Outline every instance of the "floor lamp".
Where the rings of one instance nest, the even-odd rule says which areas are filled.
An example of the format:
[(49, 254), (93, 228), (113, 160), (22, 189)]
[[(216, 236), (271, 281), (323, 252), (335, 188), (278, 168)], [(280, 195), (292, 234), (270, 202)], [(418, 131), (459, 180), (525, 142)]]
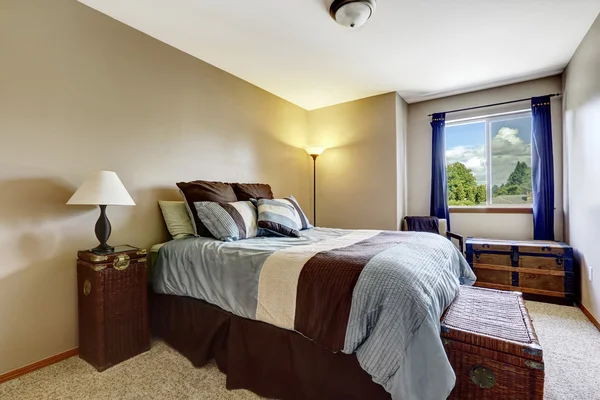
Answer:
[(316, 160), (318, 156), (322, 154), (325, 149), (326, 148), (322, 147), (310, 146), (312, 147), (306, 147), (305, 149), (310, 156), (312, 157), (313, 161), (313, 225), (317, 227), (316, 218), (316, 199), (317, 195), (316, 190)]

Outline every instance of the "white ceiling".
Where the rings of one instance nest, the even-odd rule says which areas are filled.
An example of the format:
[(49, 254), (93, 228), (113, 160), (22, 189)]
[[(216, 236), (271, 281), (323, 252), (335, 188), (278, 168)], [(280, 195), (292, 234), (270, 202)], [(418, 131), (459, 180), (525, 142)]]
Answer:
[(79, 0), (85, 4), (118, 20), (308, 110), (397, 90), (409, 103), (441, 96), (556, 74), (562, 71), (600, 11), (600, 0), (378, 0), (375, 14), (363, 28), (352, 30), (337, 25), (328, 14), (327, 0)]

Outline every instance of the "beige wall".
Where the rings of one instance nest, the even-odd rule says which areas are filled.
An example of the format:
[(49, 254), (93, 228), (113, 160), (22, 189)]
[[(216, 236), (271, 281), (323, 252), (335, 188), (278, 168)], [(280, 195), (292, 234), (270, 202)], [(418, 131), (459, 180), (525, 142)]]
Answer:
[(328, 107), (309, 112), (309, 136), (311, 143), (323, 145), (329, 148), (317, 159), (317, 221), (319, 226), (344, 228), (385, 229), (398, 230), (398, 193), (397, 118), (402, 118), (401, 105), (396, 106), (398, 98), (395, 92)]
[(407, 182), (406, 147), (408, 120), (408, 105), (400, 95), (396, 93), (396, 140), (397, 176), (396, 180), (397, 184), (397, 226), (400, 227), (402, 219), (407, 215), (407, 190), (406, 186)]
[(110, 243), (149, 246), (167, 238), (156, 200), (178, 198), (175, 181), (196, 179), (270, 182), (276, 195), (294, 194), (310, 214), (311, 162), (305, 151), (297, 148), (306, 145), (307, 112), (243, 81), (115, 21), (72, 0), (3, 0), (0, 8), (0, 254), (0, 373), (34, 362), (77, 346), (77, 297), (75, 264), (76, 250), (96, 245), (93, 227), (99, 212), (92, 207), (68, 206), (64, 204), (89, 173), (101, 169), (115, 170), (136, 202), (136, 207), (112, 207), (107, 210), (114, 228)]
[[(407, 160), (407, 177), (408, 215), (429, 215), (431, 160), (431, 131), (429, 114), (438, 112), (512, 100), (560, 92), (562, 87), (560, 75), (542, 79), (454, 96), (408, 105)], [(531, 214), (458, 214), (452, 213), (451, 218), (452, 230), (463, 235), (504, 239), (533, 239), (533, 223)], [(562, 187), (562, 105), (561, 98), (553, 98), (552, 113), (556, 197), (555, 229), (556, 237), (559, 241), (563, 236)], [(483, 110), (486, 113), (509, 111), (529, 108), (528, 102), (514, 105)], [(473, 116), (473, 113), (447, 114), (447, 120)]]
[(565, 177), (566, 205), (565, 232), (570, 243), (575, 249), (581, 269), (582, 304), (600, 321), (600, 253), (598, 249), (600, 236), (600, 60), (600, 16), (595, 22), (573, 57), (566, 70), (564, 79), (565, 117), (564, 139), (565, 143)]

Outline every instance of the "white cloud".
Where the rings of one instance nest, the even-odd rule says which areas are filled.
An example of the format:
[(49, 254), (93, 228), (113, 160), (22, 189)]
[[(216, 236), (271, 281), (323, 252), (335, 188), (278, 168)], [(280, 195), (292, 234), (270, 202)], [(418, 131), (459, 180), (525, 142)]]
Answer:
[(485, 183), (486, 179), (485, 152), (484, 145), (479, 146), (456, 146), (446, 151), (447, 166), (457, 162), (461, 162), (472, 171), (478, 183)]
[(494, 138), (494, 140), (503, 141), (509, 142), (510, 144), (517, 145), (524, 142), (518, 136), (518, 130), (506, 127), (502, 127), (498, 132)]
[[(531, 167), (531, 145), (522, 140), (518, 135), (518, 130), (510, 128), (502, 127), (492, 139), (492, 184), (500, 185), (506, 181), (518, 162), (524, 162)], [(478, 146), (456, 146), (446, 151), (446, 157), (448, 165), (458, 162), (462, 163), (471, 170), (476, 178), (477, 182), (481, 184), (486, 182), (486, 157), (484, 145)]]
[(513, 172), (517, 162), (524, 162), (531, 167), (531, 145), (522, 140), (518, 135), (518, 130), (510, 128), (502, 127), (492, 139), (492, 183), (499, 185), (506, 182), (511, 172)]

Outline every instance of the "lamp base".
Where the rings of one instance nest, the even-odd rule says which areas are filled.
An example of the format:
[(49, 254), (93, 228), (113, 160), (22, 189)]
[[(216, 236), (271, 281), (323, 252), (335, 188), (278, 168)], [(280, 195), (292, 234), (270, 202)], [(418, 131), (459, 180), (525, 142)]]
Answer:
[(109, 254), (114, 252), (114, 247), (110, 246), (107, 244), (99, 244), (98, 246), (90, 250), (92, 252), (96, 254)]
[(96, 223), (95, 230), (96, 236), (100, 243), (98, 246), (90, 250), (97, 254), (105, 254), (110, 253), (114, 251), (114, 247), (107, 244), (107, 240), (109, 239), (111, 232), (111, 225), (106, 215), (106, 205), (100, 205), (100, 214), (99, 218)]

